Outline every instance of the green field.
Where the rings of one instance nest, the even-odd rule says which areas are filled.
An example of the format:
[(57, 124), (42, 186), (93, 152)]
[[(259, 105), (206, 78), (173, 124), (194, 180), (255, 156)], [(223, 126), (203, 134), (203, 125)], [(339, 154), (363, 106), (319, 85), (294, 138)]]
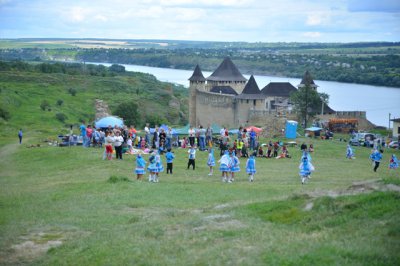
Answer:
[[(187, 170), (187, 150), (175, 149), (174, 175), (160, 174), (160, 184), (137, 181), (133, 173), (135, 163), (133, 155), (124, 155), (124, 160), (102, 161), (103, 150), (99, 148), (61, 147), (50, 145), (61, 134), (67, 133), (70, 125), (74, 125), (75, 134), (79, 134), (77, 127), (84, 118), (89, 124), (94, 118), (94, 98), (105, 99), (112, 109), (125, 100), (137, 100), (144, 119), (154, 118), (155, 113), (165, 115), (159, 119), (171, 120), (187, 113), (187, 93), (183, 88), (159, 82), (152, 76), (138, 73), (112, 75), (104, 69), (100, 74), (87, 66), (83, 74), (45, 73), (34, 71), (22, 63), (15, 63), (15, 69), (0, 72), (0, 127), (0, 265), (400, 265), (400, 171), (388, 172), (390, 153), (395, 152), (400, 159), (400, 151), (385, 150), (381, 166), (375, 174), (369, 159), (370, 148), (355, 148), (355, 160), (345, 160), (346, 142), (337, 140), (348, 136), (336, 136), (332, 141), (297, 138), (297, 143), (314, 143), (313, 163), (316, 170), (308, 184), (301, 185), (298, 170), (300, 151), (294, 147), (289, 148), (292, 159), (257, 159), (257, 172), (254, 183), (248, 182), (244, 169), (246, 160), (241, 158), (241, 171), (232, 184), (222, 182), (217, 167), (213, 176), (208, 176), (207, 152), (198, 152), (196, 159), (197, 170)], [(170, 100), (180, 103), (176, 114), (165, 112)], [(22, 145), (18, 145), (18, 128), (23, 128), (24, 136)], [(57, 118), (56, 113), (63, 113), (67, 117), (63, 123)], [(44, 109), (40, 109), (44, 99), (50, 104)], [(76, 96), (69, 93), (71, 87), (76, 91)], [(264, 144), (270, 139), (259, 139)]]
[(103, 161), (101, 148), (56, 147), (41, 143), (42, 147), (26, 148), (32, 144), (38, 144), (38, 139), (28, 139), (20, 146), (16, 137), (2, 140), (0, 211), (0, 264), (9, 265), (23, 264), (46, 265), (290, 265), (398, 265), (400, 261), (400, 218), (399, 173), (389, 173), (387, 167), (391, 151), (386, 150), (381, 168), (375, 174), (368, 158), (369, 148), (356, 148), (356, 160), (345, 160), (345, 142), (312, 140), (315, 148), (313, 160), (316, 170), (308, 184), (301, 185), (298, 175), (300, 152), (297, 148), (290, 148), (293, 158), (281, 160), (258, 158), (255, 182), (249, 183), (244, 171), (245, 159), (241, 159), (242, 170), (233, 184), (221, 183), (219, 170), (210, 178), (206, 164), (207, 152), (198, 152), (195, 171), (186, 169), (187, 150), (175, 149), (174, 175), (160, 174), (160, 184), (136, 181), (133, 172), (135, 165), (133, 155), (124, 155), (124, 161)]

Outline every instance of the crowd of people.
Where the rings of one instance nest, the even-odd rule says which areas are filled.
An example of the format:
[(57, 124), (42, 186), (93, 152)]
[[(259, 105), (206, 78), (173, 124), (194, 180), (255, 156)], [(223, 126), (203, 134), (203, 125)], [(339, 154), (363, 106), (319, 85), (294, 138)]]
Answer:
[[(196, 170), (196, 151), (208, 151), (208, 156), (206, 164), (209, 168), (209, 176), (213, 175), (216, 162), (214, 155), (214, 147), (219, 147), (219, 170), (221, 174), (221, 181), (229, 183), (234, 182), (236, 174), (240, 172), (240, 158), (247, 158), (245, 170), (248, 175), (249, 182), (253, 182), (256, 171), (256, 158), (274, 158), (279, 159), (292, 157), (283, 141), (270, 141), (264, 144), (260, 143), (257, 133), (253, 130), (248, 131), (241, 126), (235, 134), (230, 134), (226, 127), (220, 130), (218, 137), (216, 137), (211, 127), (204, 128), (201, 124), (196, 128), (190, 126), (187, 133), (187, 137), (175, 138), (170, 127), (166, 129), (155, 126), (154, 130), (150, 130), (149, 123), (145, 127), (140, 136), (134, 126), (126, 127), (110, 126), (104, 129), (97, 129), (83, 123), (80, 127), (81, 134), (83, 141), (83, 147), (104, 147), (103, 159), (111, 160), (115, 152), (115, 159), (122, 160), (123, 153), (131, 153), (132, 150), (137, 149), (149, 153), (148, 164), (140, 153), (137, 152), (135, 173), (140, 181), (148, 170), (150, 182), (159, 182), (159, 173), (164, 171), (162, 160), (164, 153), (167, 165), (167, 174), (173, 174), (173, 163), (175, 156), (172, 150), (173, 147), (187, 148), (187, 169)], [(312, 143), (308, 146), (302, 142), (300, 149), (302, 153), (299, 168), (300, 182), (304, 184), (308, 182), (315, 168), (312, 163), (311, 153), (315, 151)], [(383, 150), (377, 148), (372, 151), (370, 158), (373, 163), (373, 171), (377, 171), (381, 162)], [(355, 160), (354, 151), (351, 146), (347, 144), (346, 158)], [(398, 169), (398, 162), (394, 153), (391, 158), (389, 168)]]

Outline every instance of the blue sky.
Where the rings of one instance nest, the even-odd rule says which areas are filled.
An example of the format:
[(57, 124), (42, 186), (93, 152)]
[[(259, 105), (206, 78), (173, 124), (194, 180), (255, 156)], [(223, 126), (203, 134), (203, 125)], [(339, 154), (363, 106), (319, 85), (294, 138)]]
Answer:
[(400, 41), (400, 0), (338, 0), (334, 1), (322, 0), (283, 0), (279, 1), (233, 0), (134, 0), (130, 1), (116, 0), (111, 1), (99, 0), (86, 1), (64, 0), (22, 1), (0, 0), (0, 38), (96, 38), (119, 39), (157, 39), (225, 41), (272, 42), (347, 42), (370, 41)]

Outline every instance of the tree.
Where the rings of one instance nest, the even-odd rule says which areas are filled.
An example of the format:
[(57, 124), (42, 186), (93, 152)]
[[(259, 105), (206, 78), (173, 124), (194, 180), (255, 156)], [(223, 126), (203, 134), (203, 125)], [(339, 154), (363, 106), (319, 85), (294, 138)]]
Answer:
[(135, 102), (131, 101), (129, 102), (124, 102), (117, 106), (115, 110), (114, 114), (124, 119), (124, 124), (129, 126), (130, 125), (137, 125), (141, 123), (141, 115), (138, 111), (138, 106)]
[(325, 93), (319, 93), (308, 85), (306, 86), (299, 88), (296, 92), (292, 93), (290, 97), (291, 101), (294, 106), (294, 109), (297, 113), (300, 119), (304, 120), (304, 127), (307, 127), (308, 119), (312, 117), (316, 114), (321, 110), (322, 104), (323, 102), (327, 104), (329, 96)]
[(110, 66), (109, 69), (110, 72), (120, 73), (124, 73), (125, 71), (125, 67), (121, 65), (115, 64), (114, 64)]

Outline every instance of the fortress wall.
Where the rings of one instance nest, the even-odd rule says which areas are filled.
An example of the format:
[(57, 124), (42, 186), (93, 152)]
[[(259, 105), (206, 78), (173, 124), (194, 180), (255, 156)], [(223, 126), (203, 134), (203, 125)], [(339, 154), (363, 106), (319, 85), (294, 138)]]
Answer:
[(237, 99), (236, 105), (236, 109), (235, 122), (237, 126), (243, 125), (247, 125), (251, 119), (250, 114), (253, 111), (265, 111), (265, 101), (260, 99), (256, 100), (256, 104), (254, 107), (254, 100), (250, 99), (249, 100), (245, 99)]
[(230, 127), (234, 126), (234, 107), (235, 105), (234, 100), (234, 96), (221, 94), (210, 93), (197, 91), (196, 104), (196, 125), (200, 124), (204, 126), (214, 123), (218, 124), (222, 126)]
[(233, 88), (238, 94), (241, 94), (246, 84), (247, 83), (239, 82), (217, 82), (207, 81), (206, 90), (209, 91), (210, 91), (212, 87), (217, 86), (229, 86)]
[(366, 112), (364, 111), (337, 111), (336, 114), (337, 117), (340, 118), (366, 118)]

